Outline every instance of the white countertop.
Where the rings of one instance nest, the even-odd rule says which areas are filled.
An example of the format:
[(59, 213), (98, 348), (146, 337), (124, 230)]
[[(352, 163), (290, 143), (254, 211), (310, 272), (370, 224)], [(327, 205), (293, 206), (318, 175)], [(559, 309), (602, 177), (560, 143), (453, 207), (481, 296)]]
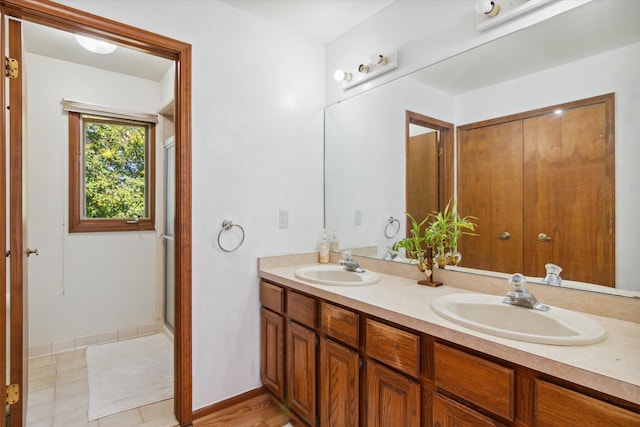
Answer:
[(517, 364), (550, 375), (609, 394), (636, 404), (640, 404), (640, 324), (626, 321), (582, 313), (598, 322), (607, 331), (606, 339), (601, 343), (583, 346), (560, 346), (523, 342), (486, 334), (456, 324), (441, 317), (431, 310), (431, 302), (438, 296), (455, 293), (468, 293), (469, 291), (448, 286), (434, 288), (418, 285), (415, 280), (379, 273), (380, 281), (376, 284), (364, 286), (340, 286), (320, 285), (298, 279), (294, 276), (295, 269), (313, 264), (290, 266), (262, 267), (259, 272), (260, 277), (271, 280), (312, 295), (350, 307), (365, 313), (383, 318), (401, 325)]

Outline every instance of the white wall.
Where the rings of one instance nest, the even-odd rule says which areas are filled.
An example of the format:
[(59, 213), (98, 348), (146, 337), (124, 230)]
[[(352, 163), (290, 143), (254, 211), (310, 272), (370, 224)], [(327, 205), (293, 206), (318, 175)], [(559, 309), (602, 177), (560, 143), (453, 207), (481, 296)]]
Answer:
[[(160, 85), (155, 82), (27, 53), (25, 57), (27, 90), (26, 109), (28, 176), (28, 233), (30, 245), (39, 249), (39, 256), (29, 257), (29, 345), (34, 355), (45, 353), (48, 345), (53, 352), (75, 348), (75, 337), (84, 337), (90, 342), (97, 339), (97, 335), (112, 332), (131, 333), (129, 329), (156, 324), (156, 236), (155, 232), (99, 233), (68, 233), (68, 116), (62, 109), (61, 100), (65, 98), (136, 111), (155, 112), (159, 101)], [(103, 337), (114, 339), (112, 334)]]
[[(200, 408), (259, 386), (260, 342), (257, 256), (316, 250), (316, 236), (323, 226), (323, 162), (324, 46), (301, 38), (288, 31), (215, 1), (135, 1), (117, 2), (105, 1), (65, 1), (61, 3), (187, 42), (193, 45), (193, 92), (192, 111), (193, 135), (193, 408)], [(224, 219), (230, 219), (244, 227), (247, 234), (243, 246), (234, 253), (225, 253), (217, 248), (216, 236)], [(278, 229), (278, 209), (289, 210), (289, 229)]]
[(640, 193), (636, 187), (640, 180), (640, 169), (637, 164), (640, 154), (640, 144), (638, 128), (640, 84), (637, 71), (640, 67), (640, 43), (551, 69), (457, 96), (455, 100), (456, 108), (456, 124), (460, 125), (609, 93), (615, 93), (616, 230), (616, 287), (624, 289), (640, 291), (640, 284), (634, 271), (635, 255), (640, 253), (640, 224), (637, 219), (637, 214), (640, 210)]
[[(375, 247), (380, 258), (393, 243), (403, 237), (403, 231), (391, 239), (385, 237), (385, 228), (390, 216), (400, 220), (404, 231), (406, 204), (405, 188), (406, 180), (405, 142), (406, 110), (452, 123), (454, 119), (454, 97), (421, 84), (409, 78), (394, 81), (358, 96), (327, 107), (325, 122), (325, 220), (328, 231), (336, 230), (342, 248)], [(354, 225), (354, 213), (358, 209), (361, 213), (361, 226)]]
[[(330, 105), (342, 99), (350, 97), (416, 70), (538, 22), (553, 14), (573, 8), (585, 2), (584, 0), (559, 0), (544, 8), (511, 20), (485, 31), (480, 32), (476, 28), (475, 0), (397, 0), (353, 29), (345, 33), (327, 45), (326, 70), (326, 104)], [(398, 66), (396, 70), (353, 88), (343, 91), (341, 83), (334, 81), (333, 74), (338, 69), (349, 70), (357, 67), (360, 62), (367, 61), (372, 53), (388, 52), (394, 49), (398, 49)]]

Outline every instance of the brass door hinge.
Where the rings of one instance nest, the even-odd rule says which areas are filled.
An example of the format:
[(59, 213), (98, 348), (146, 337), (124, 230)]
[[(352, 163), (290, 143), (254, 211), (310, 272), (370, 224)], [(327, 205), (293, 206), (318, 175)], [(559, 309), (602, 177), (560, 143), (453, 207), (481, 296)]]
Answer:
[(7, 77), (11, 79), (17, 79), (19, 75), (19, 64), (17, 60), (13, 58), (7, 57), (5, 57), (6, 62), (5, 65), (5, 77)]
[(18, 402), (19, 400), (19, 384), (9, 384), (7, 386), (6, 405), (12, 405)]
[(442, 156), (444, 153), (444, 151), (442, 147), (438, 147), (437, 150), (437, 156)]

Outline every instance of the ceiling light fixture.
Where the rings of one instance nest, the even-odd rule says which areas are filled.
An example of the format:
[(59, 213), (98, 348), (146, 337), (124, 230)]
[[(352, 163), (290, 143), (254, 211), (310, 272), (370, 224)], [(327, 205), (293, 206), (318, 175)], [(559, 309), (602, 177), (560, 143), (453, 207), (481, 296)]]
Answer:
[(397, 68), (397, 50), (394, 50), (391, 54), (387, 55), (376, 53), (370, 55), (369, 61), (359, 64), (356, 68), (351, 71), (347, 72), (340, 70), (336, 71), (334, 75), (335, 80), (342, 82), (343, 90), (348, 89), (382, 74), (389, 72)]
[(84, 36), (79, 35), (75, 35), (76, 41), (85, 49), (94, 53), (101, 54), (109, 54), (115, 51), (117, 47), (116, 45), (108, 42)]
[(500, 11), (500, 6), (493, 1), (489, 0), (477, 0), (475, 5), (475, 9), (478, 14), (483, 14), (491, 18), (497, 16)]

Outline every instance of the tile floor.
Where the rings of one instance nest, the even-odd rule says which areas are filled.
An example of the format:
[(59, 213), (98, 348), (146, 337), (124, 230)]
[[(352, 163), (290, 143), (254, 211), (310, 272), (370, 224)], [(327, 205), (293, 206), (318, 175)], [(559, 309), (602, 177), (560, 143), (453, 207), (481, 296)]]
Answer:
[(28, 397), (27, 417), (26, 422), (27, 427), (114, 427), (173, 427), (178, 425), (173, 415), (173, 400), (167, 400), (109, 416), (90, 422), (87, 415), (89, 396), (86, 363), (86, 349), (82, 349), (29, 360)]

